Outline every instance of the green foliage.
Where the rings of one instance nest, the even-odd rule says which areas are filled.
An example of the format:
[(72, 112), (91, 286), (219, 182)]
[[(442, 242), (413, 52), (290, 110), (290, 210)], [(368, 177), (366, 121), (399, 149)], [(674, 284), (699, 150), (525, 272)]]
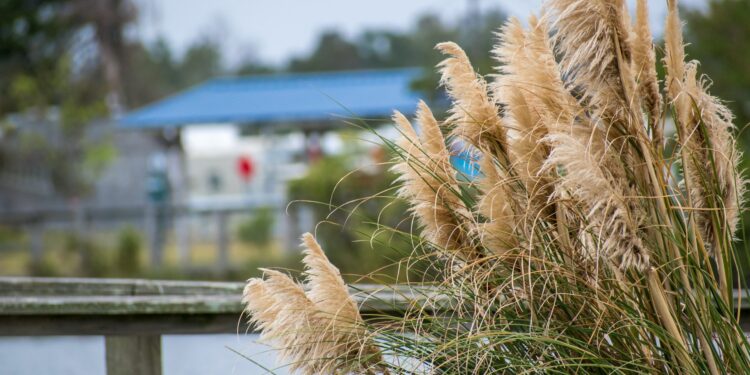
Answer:
[(198, 41), (191, 45), (182, 57), (175, 57), (170, 45), (163, 39), (159, 39), (150, 45), (134, 44), (129, 47), (128, 69), (124, 72), (126, 78), (123, 83), (126, 99), (131, 107), (137, 107), (145, 105), (180, 90), (184, 89), (220, 75), (224, 72), (222, 57), (219, 43), (213, 39), (207, 38)]
[(72, 16), (71, 0), (5, 0), (0, 2), (0, 92), (5, 93), (0, 101), (0, 113), (5, 113), (17, 110), (21, 106), (11, 97), (6, 94), (11, 91), (11, 87), (19, 84), (14, 78), (20, 74), (35, 75), (44, 73), (54, 67), (58, 58), (63, 55), (73, 34), (80, 25), (79, 21)]
[(131, 227), (129, 227), (122, 230), (118, 235), (116, 251), (116, 261), (115, 268), (120, 275), (132, 277), (138, 275), (142, 272), (142, 265), (141, 261), (143, 251), (142, 240), (138, 231)]
[(48, 257), (44, 257), (38, 262), (29, 264), (28, 275), (38, 277), (59, 277), (63, 276), (62, 269), (61, 271), (59, 264), (55, 260)]
[(315, 228), (316, 237), (323, 247), (328, 250), (327, 255), (341, 269), (342, 273), (362, 275), (373, 273), (380, 273), (390, 277), (397, 277), (397, 263), (411, 253), (411, 245), (400, 236), (393, 236), (389, 228), (400, 230), (407, 230), (408, 224), (401, 221), (405, 207), (401, 202), (391, 202), (391, 197), (395, 175), (381, 166), (373, 171), (358, 170), (352, 171), (351, 159), (345, 156), (325, 157), (312, 166), (305, 177), (289, 182), (289, 198), (313, 210), (315, 218), (323, 223)]
[[(482, 51), (490, 50), (495, 40), (494, 34), (506, 19), (505, 15), (499, 11), (487, 11), (476, 20), (471, 21), (472, 27), (465, 27), (466, 23), (448, 24), (435, 15), (427, 14), (419, 18), (411, 29), (403, 32), (384, 29), (376, 29), (366, 30), (351, 40), (336, 31), (327, 31), (321, 35), (315, 48), (309, 56), (292, 59), (286, 68), (291, 71), (313, 71), (413, 67), (424, 67), (426, 72), (434, 72), (433, 67), (443, 58), (433, 47), (438, 43), (448, 40), (465, 41), (465, 45), (471, 46), (468, 53), (480, 73), (491, 73), (492, 59)], [(438, 74), (429, 73), (413, 84), (414, 88), (424, 92), (430, 100), (438, 99)]]
[(21, 232), (11, 227), (5, 226), (0, 226), (0, 246), (7, 244), (13, 244), (18, 242), (23, 237)]
[(237, 234), (238, 237), (243, 243), (255, 245), (261, 247), (268, 246), (271, 241), (274, 222), (274, 214), (272, 209), (267, 207), (263, 207), (256, 210), (251, 218), (245, 221), (239, 226)]
[(115, 160), (117, 156), (117, 149), (113, 146), (111, 142), (103, 142), (101, 143), (94, 144), (85, 150), (83, 160), (84, 169), (90, 172), (93, 176), (97, 176), (101, 174), (109, 163)]
[(314, 51), (308, 57), (301, 59), (293, 59), (289, 65), (289, 69), (293, 71), (304, 71), (339, 70), (356, 69), (365, 67), (368, 63), (360, 55), (356, 44), (345, 39), (345, 37), (335, 31), (326, 31), (319, 37), (318, 44)]
[(88, 277), (106, 277), (112, 274), (112, 264), (108, 256), (108, 252), (93, 239), (73, 233), (65, 234), (64, 241), (64, 252), (73, 257), (77, 257), (79, 261), (79, 274)]
[[(110, 160), (114, 159), (114, 151), (109, 140), (92, 141), (86, 137), (86, 132), (93, 122), (107, 115), (107, 108), (103, 99), (105, 91), (85, 79), (73, 75), (71, 59), (66, 55), (58, 61), (51, 70), (36, 75), (22, 74), (15, 76), (11, 86), (10, 97), (32, 117), (37, 116), (44, 128), (24, 129), (13, 147), (13, 136), (6, 140), (8, 149), (6, 157), (29, 161), (49, 171), (52, 184), (59, 193), (67, 197), (77, 197), (85, 195), (89, 192), (93, 183)], [(57, 107), (59, 116), (52, 116), (50, 112), (52, 106)]]
[[(728, 104), (737, 117), (737, 126), (742, 127), (750, 121), (750, 65), (746, 62), (750, 61), (750, 43), (747, 38), (750, 33), (750, 2), (734, 0), (712, 0), (708, 2), (707, 11), (703, 11), (699, 9), (687, 9), (684, 13), (684, 18), (686, 22), (686, 31), (685, 40), (691, 44), (686, 48), (690, 58), (698, 59), (701, 63), (701, 69), (713, 80), (714, 84), (712, 91), (716, 96), (733, 99)], [(746, 132), (741, 134), (746, 144), (750, 144), (750, 133)]]
[(19, 57), (26, 57), (35, 53), (40, 54), (49, 53), (49, 51), (37, 51), (33, 48), (40, 43), (49, 44), (60, 40), (66, 36), (62, 34), (70, 31), (68, 27), (73, 20), (69, 18), (69, 10), (70, 1), (64, 0), (6, 0), (0, 3), (0, 13), (2, 17), (0, 21), (0, 56), (6, 58)]
[[(490, 11), (482, 15), (477, 21), (473, 22), (474, 27), (468, 28), (461, 24), (447, 24), (435, 15), (427, 14), (419, 18), (410, 30), (402, 32), (385, 29), (374, 29), (366, 30), (351, 40), (336, 31), (326, 31), (319, 37), (316, 47), (309, 56), (292, 59), (287, 68), (291, 71), (309, 71), (404, 67), (413, 66), (422, 66), (431, 68), (443, 58), (434, 48), (437, 43), (447, 40), (463, 40), (472, 41), (470, 53), (475, 59), (480, 71), (490, 73), (491, 59), (480, 51), (491, 49), (494, 40), (493, 33), (499, 29), (506, 17), (500, 11)], [(480, 39), (481, 43), (472, 42)], [(465, 31), (471, 28), (471, 32)]]

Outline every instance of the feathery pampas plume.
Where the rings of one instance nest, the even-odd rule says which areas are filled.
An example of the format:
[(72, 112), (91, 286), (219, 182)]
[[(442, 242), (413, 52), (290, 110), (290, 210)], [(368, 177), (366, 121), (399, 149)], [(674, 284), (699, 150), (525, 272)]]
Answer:
[(455, 255), (462, 259), (470, 259), (475, 255), (467, 245), (467, 233), (472, 227), (472, 218), (470, 212), (461, 199), (459, 187), (454, 170), (450, 162), (450, 155), (439, 127), (431, 112), (424, 102), (420, 102), (417, 117), (423, 134), (419, 137), (409, 121), (400, 113), (396, 112), (393, 117), (403, 136), (399, 146), (405, 155), (403, 161), (394, 165), (393, 170), (400, 174), (402, 186), (399, 190), (399, 196), (412, 203), (412, 209), (419, 221), (425, 239), (430, 243), (442, 249), (455, 250)]
[(642, 224), (639, 220), (643, 214), (635, 210), (633, 205), (627, 202), (629, 195), (617, 181), (617, 177), (611, 175), (604, 163), (595, 156), (580, 139), (567, 134), (556, 133), (548, 136), (548, 140), (554, 147), (547, 161), (547, 168), (560, 167), (564, 168), (560, 178), (560, 188), (575, 197), (581, 204), (589, 223), (582, 233), (593, 244), (593, 248), (585, 248), (587, 255), (594, 259), (600, 255), (613, 260), (623, 270), (634, 268), (641, 271), (647, 270), (649, 266), (649, 254), (643, 243), (639, 229)]
[(493, 253), (499, 255), (516, 246), (513, 221), (516, 217), (508, 195), (512, 193), (507, 181), (501, 177), (509, 175), (511, 168), (509, 162), (507, 129), (501, 120), (496, 102), (489, 94), (487, 85), (484, 79), (476, 74), (464, 51), (453, 42), (439, 43), (436, 48), (449, 57), (442, 61), (439, 65), (442, 76), (441, 82), (446, 88), (454, 103), (450, 110), (451, 115), (445, 122), (452, 127), (454, 136), (469, 143), (485, 156), (480, 162), (480, 169), (483, 174), (479, 184), (483, 192), (476, 211), (487, 220), (474, 226), (474, 235)]
[(501, 160), (507, 158), (506, 130), (501, 121), (496, 104), (488, 94), (486, 82), (476, 74), (465, 52), (457, 45), (451, 42), (439, 43), (436, 48), (449, 57), (442, 61), (439, 65), (442, 75), (441, 82), (446, 88), (454, 103), (450, 110), (451, 116), (445, 121), (453, 127), (453, 134), (479, 149), (493, 153)]
[(697, 79), (697, 62), (687, 64), (686, 75), (681, 94), (687, 97), (691, 107), (686, 110), (688, 114), (687, 123), (680, 125), (683, 129), (682, 143), (685, 155), (684, 170), (691, 199), (698, 218), (698, 224), (711, 249), (719, 247), (718, 241), (725, 241), (732, 238), (739, 222), (739, 208), (742, 204), (745, 188), (745, 183), (736, 172), (740, 155), (731, 136), (733, 115), (719, 100), (707, 93), (708, 85), (705, 81)]
[(481, 193), (476, 211), (485, 218), (485, 222), (479, 222), (474, 229), (473, 235), (493, 254), (502, 255), (515, 248), (519, 245), (516, 235), (516, 216), (513, 205), (512, 192), (508, 180), (501, 177), (503, 173), (500, 167), (495, 164), (493, 158), (484, 156), (480, 162), (480, 169), (483, 175), (478, 183)]
[[(423, 101), (418, 104), (416, 114), (419, 133), (399, 111), (392, 117), (402, 136), (396, 143), (386, 142), (396, 154), (398, 197), (408, 202), (424, 246), (417, 246), (406, 268), (427, 269), (423, 280), (407, 284), (420, 298), (405, 298), (404, 316), (385, 315), (366, 326), (339, 273), (310, 235), (304, 236), (307, 291), (284, 274), (267, 270), (265, 279), (251, 279), (245, 290), (245, 304), (263, 339), (274, 342), (296, 369), (308, 374), (389, 373), (431, 374), (538, 373), (750, 374), (750, 346), (732, 309), (732, 268), (739, 267), (731, 244), (743, 205), (744, 181), (736, 168), (740, 158), (733, 135), (732, 115), (720, 100), (708, 94), (708, 80), (699, 76), (697, 62), (686, 63), (676, 0), (670, 0), (665, 32), (666, 82), (658, 82), (646, 0), (637, 0), (635, 24), (631, 25), (623, 0), (548, 0), (541, 17), (530, 17), (527, 28), (516, 19), (505, 23), (492, 54), (499, 66), (489, 79), (478, 75), (460, 46), (446, 41), (436, 47), (448, 57), (439, 64), (443, 84), (453, 102), (447, 120), (441, 124)], [(458, 179), (448, 147), (466, 147), (482, 173), (473, 180)], [(663, 124), (670, 113), (676, 122), (678, 147), (666, 150)], [(674, 161), (681, 161), (686, 193), (671, 181)]]
[[(681, 85), (685, 75), (685, 59), (684, 44), (682, 34), (682, 25), (679, 16), (678, 6), (676, 0), (668, 0), (668, 13), (665, 25), (664, 37), (665, 45), (665, 53), (664, 60), (666, 71), (666, 88), (668, 96), (671, 101), (677, 100)], [(678, 117), (683, 116), (678, 112)]]
[(684, 49), (681, 34), (681, 26), (676, 1), (670, 1), (665, 33), (665, 41), (667, 54), (665, 58), (668, 76), (668, 93), (674, 104), (677, 115), (676, 122), (679, 129), (679, 140), (683, 150), (683, 169), (687, 188), (697, 219), (697, 223), (710, 250), (718, 247), (717, 241), (731, 240), (739, 221), (739, 215), (745, 189), (745, 182), (736, 171), (740, 155), (731, 136), (733, 115), (719, 100), (709, 94), (707, 81), (698, 77), (698, 61), (684, 63)]
[(652, 35), (649, 24), (647, 0), (638, 0), (636, 11), (636, 22), (633, 41), (633, 59), (634, 67), (633, 71), (637, 81), (638, 91), (641, 97), (645, 109), (648, 115), (652, 138), (657, 149), (661, 149), (664, 144), (664, 136), (663, 121), (661, 121), (662, 114), (661, 114), (663, 102), (660, 91), (656, 70), (656, 61)]
[[(629, 29), (624, 23), (625, 6), (623, 0), (549, 0), (548, 5), (555, 20), (552, 24), (557, 33), (555, 35), (563, 75), (568, 77), (572, 85), (571, 89), (581, 90), (581, 98), (593, 112), (596, 117), (608, 122), (620, 122), (631, 123), (632, 119), (629, 110), (631, 103), (634, 84), (629, 65), (632, 57), (631, 49), (628, 43)], [(627, 130), (638, 130), (636, 127)]]
[(539, 172), (549, 151), (541, 141), (548, 132), (541, 119), (541, 113), (534, 110), (537, 98), (536, 81), (528, 82), (524, 81), (532, 78), (525, 69), (536, 70), (537, 64), (533, 42), (527, 36), (519, 21), (514, 19), (503, 28), (501, 36), (502, 42), (496, 52), (499, 61), (504, 64), (500, 70), (502, 74), (495, 84), (495, 94), (507, 108), (506, 121), (511, 132), (510, 151), (510, 157), (513, 169), (524, 183), (526, 191), (538, 208), (547, 202), (536, 202), (534, 197), (544, 198), (540, 191), (546, 184)]
[(303, 235), (307, 284), (308, 291), (285, 274), (271, 270), (264, 270), (266, 278), (249, 279), (242, 297), (251, 321), (262, 332), (261, 339), (274, 344), (280, 351), (282, 360), (290, 362), (292, 370), (307, 374), (363, 373), (376, 371), (382, 359), (380, 353), (369, 341), (358, 309), (336, 267), (331, 264), (310, 232)]

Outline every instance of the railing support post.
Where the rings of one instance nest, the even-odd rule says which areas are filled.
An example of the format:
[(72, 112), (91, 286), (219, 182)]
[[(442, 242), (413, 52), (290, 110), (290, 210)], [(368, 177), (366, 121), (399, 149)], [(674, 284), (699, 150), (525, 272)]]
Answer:
[(229, 268), (230, 254), (229, 244), (230, 240), (230, 236), (228, 224), (228, 213), (225, 211), (216, 211), (217, 225), (217, 265), (219, 270), (225, 270)]
[(29, 226), (27, 230), (29, 241), (31, 258), (32, 266), (34, 267), (34, 271), (41, 264), (43, 256), (44, 250), (44, 223), (40, 221)]
[(162, 375), (161, 348), (161, 336), (157, 335), (140, 336), (134, 335), (132, 336), (105, 336), (105, 342), (107, 375), (124, 375), (128, 374), (153, 375)]

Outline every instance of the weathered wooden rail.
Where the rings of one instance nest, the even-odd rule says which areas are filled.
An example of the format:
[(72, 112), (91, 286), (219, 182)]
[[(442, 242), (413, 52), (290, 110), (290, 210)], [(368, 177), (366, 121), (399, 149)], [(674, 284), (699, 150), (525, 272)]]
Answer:
[[(140, 374), (145, 375), (158, 375), (162, 374), (161, 355), (161, 334), (176, 334), (244, 333), (253, 330), (246, 322), (241, 301), (243, 283), (166, 281), (110, 279), (29, 278), (0, 277), (0, 336), (105, 335), (106, 365), (108, 375)], [(407, 300), (419, 299), (415, 291), (405, 288), (385, 288), (369, 285), (358, 285), (353, 291), (365, 315), (401, 314)], [(745, 331), (750, 331), (750, 298), (743, 298), (741, 323)]]
[[(107, 375), (133, 374), (154, 375), (161, 374), (161, 334), (175, 334), (245, 333), (251, 330), (242, 314), (241, 294), (243, 283), (161, 281), (112, 279), (0, 278), (0, 336), (105, 335)], [(395, 312), (406, 291), (381, 290), (365, 284), (357, 289), (372, 295), (363, 306), (363, 312)]]

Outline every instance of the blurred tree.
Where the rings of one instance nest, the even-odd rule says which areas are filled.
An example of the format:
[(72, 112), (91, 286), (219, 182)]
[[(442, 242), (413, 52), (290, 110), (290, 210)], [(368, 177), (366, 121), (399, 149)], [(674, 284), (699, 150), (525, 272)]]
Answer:
[(200, 83), (208, 78), (212, 78), (223, 73), (223, 64), (221, 51), (221, 47), (218, 42), (212, 39), (199, 40), (188, 48), (179, 66), (180, 78), (180, 86), (187, 87)]
[[(75, 63), (70, 66), (77, 75), (99, 76), (91, 81), (104, 86), (111, 110), (121, 110), (123, 103), (122, 95), (123, 69), (128, 42), (125, 37), (125, 31), (137, 17), (136, 8), (131, 0), (0, 0), (0, 91), (7, 94), (16, 76), (23, 75), (41, 77), (54, 74), (59, 59), (67, 56)], [(20, 104), (6, 96), (0, 102), (0, 113), (16, 112), (23, 109)], [(60, 98), (48, 97), (48, 105), (57, 105)], [(40, 79), (39, 84), (43, 85), (45, 81)]]
[(67, 50), (71, 37), (80, 26), (73, 16), (73, 12), (69, 0), (2, 0), (0, 4), (0, 93), (5, 93), (0, 101), (0, 114), (18, 110), (18, 103), (7, 96), (15, 76), (21, 74), (35, 75), (40, 74), (45, 74), (54, 69), (55, 62)]
[(128, 54), (129, 58), (128, 69), (124, 72), (125, 78), (123, 85), (126, 99), (131, 107), (136, 108), (151, 103), (181, 89), (178, 67), (170, 47), (165, 40), (160, 38), (148, 46), (137, 42), (130, 46)]
[(136, 12), (132, 0), (0, 0), (0, 112), (0, 119), (9, 113), (20, 114), (14, 118), (23, 125), (14, 131), (5, 132), (0, 140), (0, 169), (8, 173), (23, 173), (18, 166), (34, 165), (36, 178), (45, 178), (56, 193), (66, 198), (80, 198), (90, 193), (93, 184), (105, 167), (116, 155), (111, 140), (104, 136), (93, 136), (91, 131), (93, 122), (105, 118), (114, 111), (121, 111), (124, 103), (121, 93), (124, 58), (127, 45), (125, 30), (135, 20)]
[(327, 31), (320, 37), (316, 46), (308, 56), (293, 58), (286, 68), (291, 71), (313, 71), (359, 69), (390, 68), (420, 66), (425, 67), (425, 76), (414, 83), (414, 88), (424, 92), (429, 99), (436, 99), (439, 78), (433, 67), (444, 58), (434, 48), (437, 43), (450, 40), (459, 42), (471, 47), (468, 52), (479, 72), (485, 74), (492, 73), (493, 61), (486, 52), (492, 49), (496, 39), (494, 34), (502, 25), (506, 18), (502, 12), (495, 10), (486, 12), (478, 17), (478, 22), (462, 22), (457, 25), (447, 24), (435, 15), (429, 14), (421, 16), (410, 30), (403, 32), (381, 29), (367, 30), (351, 40), (334, 31)]
[(277, 67), (269, 65), (262, 61), (258, 53), (257, 44), (246, 42), (243, 46), (238, 59), (230, 73), (239, 76), (270, 74), (278, 71)]
[[(106, 105), (102, 99), (103, 88), (95, 82), (80, 77), (76, 79), (72, 74), (70, 57), (63, 56), (48, 74), (34, 76), (26, 74), (17, 75), (12, 82), (9, 95), (21, 108), (25, 107), (28, 119), (39, 119), (36, 127), (3, 138), (0, 144), (0, 150), (7, 150), (14, 155), (5, 155), (4, 159), (26, 160), (49, 171), (49, 178), (56, 191), (66, 197), (73, 198), (85, 195), (103, 168), (115, 155), (109, 139), (93, 140), (86, 136), (86, 131), (92, 122), (107, 115)], [(56, 110), (50, 109), (53, 103)]]
[(124, 90), (128, 103), (133, 107), (143, 106), (178, 91), (225, 73), (220, 44), (215, 40), (210, 38), (198, 40), (187, 49), (182, 57), (176, 57), (169, 45), (162, 37), (149, 45), (144, 45), (140, 43), (133, 43), (129, 48), (128, 68), (125, 74)]
[[(30, 60), (36, 57), (47, 56), (56, 50), (49, 48), (49, 44), (58, 44), (68, 36), (71, 29), (75, 24), (72, 22), (71, 11), (68, 0), (4, 0), (0, 5), (0, 54), (4, 59), (13, 58), (19, 58)], [(48, 48), (40, 50), (34, 48), (43, 45)]]
[(311, 54), (304, 58), (293, 58), (289, 64), (289, 70), (298, 72), (336, 70), (346, 70), (367, 68), (367, 65), (360, 55), (358, 47), (354, 42), (346, 40), (347, 39), (336, 31), (326, 31), (321, 35), (315, 48)]
[(137, 14), (135, 5), (129, 0), (72, 0), (73, 7), (75, 16), (81, 20), (83, 24), (93, 27), (100, 62), (107, 86), (108, 96), (107, 100), (110, 112), (121, 113), (125, 107), (122, 84), (123, 80), (123, 65), (127, 62), (125, 58), (126, 44), (124, 33), (127, 26), (135, 20)]
[(247, 60), (240, 63), (237, 69), (235, 69), (234, 74), (241, 76), (255, 75), (270, 74), (276, 72), (276, 69), (261, 63), (255, 61)]
[[(731, 100), (728, 104), (738, 118), (735, 123), (742, 129), (750, 120), (750, 65), (746, 62), (750, 60), (750, 42), (748, 38), (750, 34), (750, 1), (742, 0), (710, 0), (706, 10), (694, 9), (688, 9), (684, 11), (687, 28), (686, 39), (690, 44), (687, 51), (690, 56), (701, 61), (701, 70), (713, 80), (716, 85), (710, 89), (717, 96)], [(743, 132), (743, 140), (746, 146), (750, 146), (750, 132)]]

